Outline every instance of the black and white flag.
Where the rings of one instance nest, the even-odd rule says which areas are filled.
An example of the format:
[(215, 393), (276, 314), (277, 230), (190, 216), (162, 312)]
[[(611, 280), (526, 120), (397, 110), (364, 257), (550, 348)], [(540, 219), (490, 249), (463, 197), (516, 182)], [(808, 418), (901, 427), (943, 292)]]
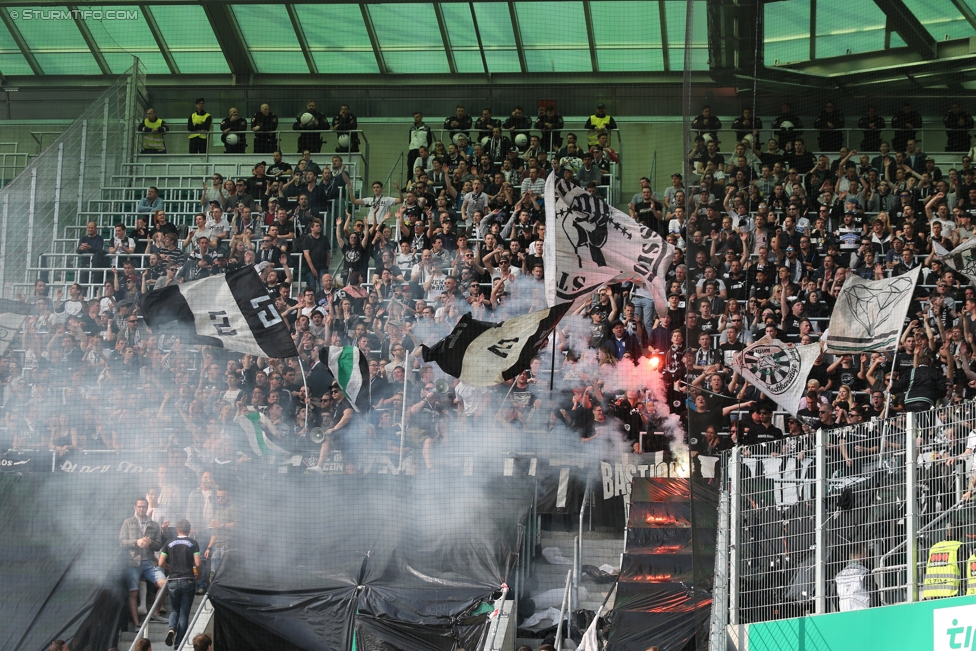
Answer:
[(27, 316), (30, 310), (31, 306), (24, 302), (6, 299), (0, 299), (0, 356), (6, 352), (14, 338), (20, 331)]
[(806, 387), (806, 383), (811, 370), (821, 352), (820, 344), (796, 345), (772, 339), (768, 335), (739, 352), (734, 354), (731, 366), (745, 381), (754, 386), (768, 396), (790, 414), (796, 415)]
[(921, 268), (917, 266), (906, 274), (888, 279), (868, 281), (857, 276), (848, 276), (837, 298), (825, 339), (827, 352), (833, 354), (848, 354), (860, 352), (897, 350), (898, 341)]
[(238, 352), (268, 357), (282, 358), (297, 356), (297, 351), (286, 325), (258, 274), (251, 265), (224, 274), (173, 285), (151, 292), (145, 296), (142, 309), (147, 325), (152, 328), (179, 332), (181, 326), (194, 334), (193, 343), (215, 346)]
[(516, 377), (529, 367), (531, 361), (546, 341), (559, 321), (569, 308), (569, 303), (556, 307), (517, 316), (500, 323), (477, 321), (468, 313), (464, 314), (449, 336), (430, 347), (423, 346), (423, 359), (427, 362), (436, 362), (444, 372), (474, 387), (485, 387), (499, 384)]
[(545, 204), (547, 217), (544, 250), (546, 294), (547, 304), (551, 306), (588, 299), (591, 293), (603, 285), (631, 281), (652, 295), (659, 314), (668, 311), (663, 277), (671, 263), (675, 248), (648, 226), (641, 225), (629, 216), (610, 205), (600, 195), (591, 195), (577, 185), (551, 174), (547, 180)]

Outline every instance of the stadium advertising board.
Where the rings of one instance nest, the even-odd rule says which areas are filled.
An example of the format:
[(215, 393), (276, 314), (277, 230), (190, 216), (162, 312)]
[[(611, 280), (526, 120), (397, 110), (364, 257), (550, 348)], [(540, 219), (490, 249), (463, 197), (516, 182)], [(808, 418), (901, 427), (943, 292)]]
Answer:
[(976, 648), (976, 597), (970, 596), (883, 607), (851, 612), (830, 614), (752, 624), (747, 627), (748, 651), (780, 651), (784, 649), (804, 649), (808, 651), (826, 651), (900, 649), (943, 651), (970, 650)]

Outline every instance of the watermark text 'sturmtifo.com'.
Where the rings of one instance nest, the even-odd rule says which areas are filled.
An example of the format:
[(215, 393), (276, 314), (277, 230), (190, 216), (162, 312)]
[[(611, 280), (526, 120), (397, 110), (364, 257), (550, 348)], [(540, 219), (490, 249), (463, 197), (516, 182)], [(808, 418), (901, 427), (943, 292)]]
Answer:
[(41, 20), (139, 20), (139, 11), (131, 9), (26, 9), (9, 10), (12, 19), (22, 21)]

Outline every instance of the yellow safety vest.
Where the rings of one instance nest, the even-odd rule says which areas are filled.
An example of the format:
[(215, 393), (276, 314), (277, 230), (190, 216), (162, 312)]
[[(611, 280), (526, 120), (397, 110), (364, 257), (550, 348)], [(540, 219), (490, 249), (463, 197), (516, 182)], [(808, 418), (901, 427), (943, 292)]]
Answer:
[(588, 132), (587, 141), (589, 146), (591, 146), (599, 144), (599, 132), (608, 128), (611, 117), (608, 115), (603, 117), (599, 117), (595, 115), (591, 115), (589, 119), (593, 129)]
[[(143, 139), (143, 148), (160, 151), (165, 150), (165, 145), (163, 139), (163, 132), (157, 132), (155, 133), (151, 132), (144, 132)], [(157, 129), (162, 128), (163, 120), (157, 117), (156, 122), (150, 122), (148, 118), (145, 118), (143, 124), (148, 129)]]
[(951, 540), (936, 543), (930, 550), (922, 587), (922, 599), (931, 599), (957, 596), (962, 580), (958, 564), (958, 551), (962, 542)]
[[(200, 125), (205, 124), (207, 120), (211, 117), (209, 113), (199, 115), (195, 110), (191, 115), (191, 120), (194, 125)], [(206, 139), (209, 135), (203, 131), (196, 131), (188, 135), (189, 138), (201, 138)]]
[(976, 552), (974, 552), (967, 561), (967, 568), (966, 572), (967, 576), (966, 595), (976, 595)]

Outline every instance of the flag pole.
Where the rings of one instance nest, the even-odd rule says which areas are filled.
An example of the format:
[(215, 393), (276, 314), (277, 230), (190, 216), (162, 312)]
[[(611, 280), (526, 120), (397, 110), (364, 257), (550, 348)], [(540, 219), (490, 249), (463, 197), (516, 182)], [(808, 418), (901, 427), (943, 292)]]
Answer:
[(305, 409), (305, 419), (304, 428), (307, 429), (309, 411), (311, 403), (311, 397), (307, 386), (306, 375), (300, 355), (298, 357), (298, 361), (302, 375), (303, 383), (305, 390), (305, 396), (306, 400)]
[[(554, 327), (551, 335), (553, 340), (552, 345), (551, 361), (550, 376), (549, 389), (551, 393), (554, 388), (554, 376), (556, 352), (557, 328)], [(514, 381), (513, 384), (514, 387)]]
[(888, 415), (891, 398), (891, 391), (894, 379), (895, 363), (904, 329), (904, 318), (899, 329), (895, 345), (895, 350), (892, 355), (891, 364), (891, 369), (889, 373), (889, 378), (885, 392), (885, 404), (881, 416), (882, 427), (878, 458), (879, 464), (882, 462), (885, 446), (887, 427), (886, 422)]
[(404, 379), (402, 405), (400, 443), (398, 467), (398, 475), (402, 470), (403, 454), (405, 435), (405, 421), (407, 401), (407, 390), (409, 366), (411, 366), (405, 362), (409, 359), (409, 354), (405, 353)]

